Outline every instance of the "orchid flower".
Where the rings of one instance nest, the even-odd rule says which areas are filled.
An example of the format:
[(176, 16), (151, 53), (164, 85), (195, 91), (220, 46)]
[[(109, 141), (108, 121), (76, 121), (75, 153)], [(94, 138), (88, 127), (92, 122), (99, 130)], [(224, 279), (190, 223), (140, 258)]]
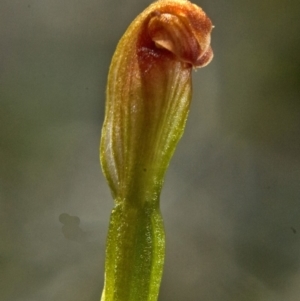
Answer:
[(189, 110), (192, 92), (191, 73), (193, 68), (203, 67), (212, 60), (213, 54), (210, 45), (210, 36), (213, 25), (201, 8), (186, 0), (160, 0), (153, 3), (133, 21), (119, 42), (111, 62), (108, 78), (106, 97), (106, 109), (100, 148), (100, 158), (103, 171), (111, 190), (115, 203), (110, 220), (106, 251), (105, 274), (105, 282), (101, 301), (157, 301), (163, 269), (165, 248), (165, 237), (162, 218), (159, 207), (161, 191), (166, 170), (179, 140), (182, 136)]

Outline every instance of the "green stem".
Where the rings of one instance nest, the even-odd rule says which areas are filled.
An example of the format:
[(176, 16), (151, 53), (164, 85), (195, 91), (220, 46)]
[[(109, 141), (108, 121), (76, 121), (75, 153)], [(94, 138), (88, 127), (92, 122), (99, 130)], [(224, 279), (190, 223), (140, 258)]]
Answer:
[(125, 201), (118, 202), (112, 212), (110, 220), (106, 251), (105, 276), (105, 284), (101, 301), (156, 301), (158, 296), (159, 288), (163, 270), (165, 243), (165, 238), (162, 218), (158, 205), (153, 206), (147, 202), (138, 206)]

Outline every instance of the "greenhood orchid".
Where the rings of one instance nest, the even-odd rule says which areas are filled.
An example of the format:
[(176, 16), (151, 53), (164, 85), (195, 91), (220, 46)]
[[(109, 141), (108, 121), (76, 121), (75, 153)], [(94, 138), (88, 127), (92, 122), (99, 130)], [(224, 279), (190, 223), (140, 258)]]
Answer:
[(213, 25), (202, 9), (186, 0), (159, 0), (151, 5), (133, 21), (119, 42), (113, 57), (109, 71), (106, 95), (106, 109), (100, 148), (100, 158), (103, 171), (111, 190), (115, 203), (111, 216), (107, 241), (105, 269), (105, 283), (101, 301), (157, 301), (164, 260), (165, 239), (162, 219), (159, 207), (159, 199), (165, 173), (178, 142), (183, 133), (190, 105), (192, 92), (191, 69), (205, 66), (211, 61), (213, 54), (210, 45), (210, 36)]

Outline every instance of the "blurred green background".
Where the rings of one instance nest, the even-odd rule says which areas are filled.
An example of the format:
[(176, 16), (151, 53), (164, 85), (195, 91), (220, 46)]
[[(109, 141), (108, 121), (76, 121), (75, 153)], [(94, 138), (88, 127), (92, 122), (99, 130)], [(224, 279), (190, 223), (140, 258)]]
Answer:
[[(161, 205), (167, 236), (166, 263), (159, 301), (296, 301), (300, 294), (300, 79), (300, 0), (194, 1), (205, 10), (215, 25), (211, 41), (215, 57), (209, 66), (194, 73), (194, 96), (186, 130), (169, 168), (161, 198)], [(105, 239), (113, 201), (99, 166), (98, 148), (104, 112), (106, 78), (111, 57), (119, 39), (135, 16), (151, 3), (145, 0), (60, 1), (56, 0), (1, 0), (0, 5), (0, 292), (2, 301), (99, 301), (103, 285)]]

